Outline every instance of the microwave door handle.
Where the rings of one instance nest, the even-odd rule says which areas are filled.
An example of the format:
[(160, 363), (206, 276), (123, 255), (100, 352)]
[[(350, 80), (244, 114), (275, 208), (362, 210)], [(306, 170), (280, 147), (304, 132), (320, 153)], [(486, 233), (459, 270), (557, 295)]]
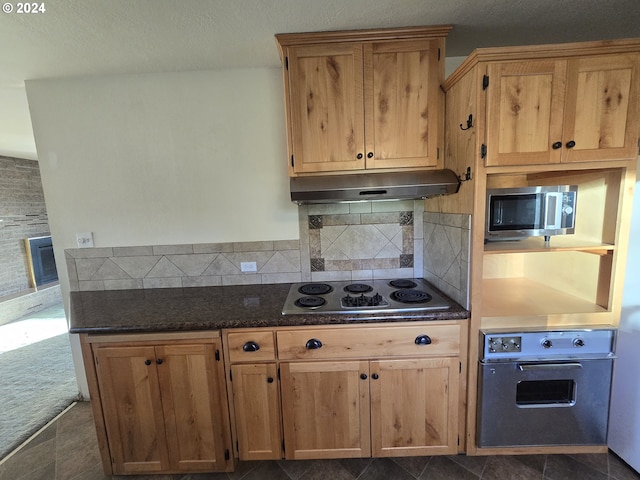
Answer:
[[(559, 229), (561, 226), (561, 209), (557, 207), (562, 204), (562, 192), (550, 192), (545, 195), (545, 224), (544, 229)], [(550, 203), (553, 203), (553, 209), (551, 209)], [(552, 216), (552, 220), (550, 222), (550, 215)], [(554, 200), (553, 202), (549, 201), (552, 199)]]

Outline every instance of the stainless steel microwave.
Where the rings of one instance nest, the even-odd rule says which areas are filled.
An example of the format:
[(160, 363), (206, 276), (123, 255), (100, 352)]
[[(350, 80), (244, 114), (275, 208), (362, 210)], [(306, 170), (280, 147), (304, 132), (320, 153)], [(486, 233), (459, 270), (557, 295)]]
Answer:
[(578, 187), (574, 185), (562, 185), (560, 186), (545, 186), (497, 189), (491, 189), (487, 190), (486, 207), (485, 241), (514, 240), (534, 236), (548, 236), (574, 233), (577, 196)]

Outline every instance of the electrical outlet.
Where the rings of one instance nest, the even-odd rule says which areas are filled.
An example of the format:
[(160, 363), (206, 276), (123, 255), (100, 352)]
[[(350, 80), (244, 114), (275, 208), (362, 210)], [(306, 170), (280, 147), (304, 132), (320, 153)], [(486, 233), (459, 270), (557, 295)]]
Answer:
[(93, 234), (92, 232), (85, 232), (81, 233), (76, 233), (76, 239), (78, 248), (90, 248), (94, 247)]
[(241, 272), (245, 272), (249, 273), (249, 272), (253, 273), (257, 272), (257, 263), (255, 262), (241, 262)]

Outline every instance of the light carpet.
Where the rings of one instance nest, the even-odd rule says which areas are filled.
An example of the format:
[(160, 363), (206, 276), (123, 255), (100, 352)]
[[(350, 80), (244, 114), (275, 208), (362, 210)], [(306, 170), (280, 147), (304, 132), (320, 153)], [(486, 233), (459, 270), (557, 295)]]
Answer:
[(9, 351), (0, 353), (0, 460), (4, 457), (77, 399), (78, 391), (68, 334), (60, 335)]

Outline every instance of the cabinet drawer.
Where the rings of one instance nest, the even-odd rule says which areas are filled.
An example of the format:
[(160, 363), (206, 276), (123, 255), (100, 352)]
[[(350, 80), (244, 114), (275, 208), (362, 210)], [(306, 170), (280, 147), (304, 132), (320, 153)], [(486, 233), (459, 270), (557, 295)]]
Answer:
[(273, 331), (268, 330), (266, 331), (254, 331), (233, 333), (229, 333), (227, 337), (228, 339), (227, 345), (229, 352), (229, 356), (231, 363), (264, 361), (275, 360), (275, 344)]
[[(277, 331), (278, 347), (279, 360), (302, 359), (368, 358), (387, 357), (405, 357), (455, 355), (459, 354), (460, 324), (449, 325), (384, 327), (336, 328)], [(424, 344), (419, 344), (419, 338), (423, 338)]]

